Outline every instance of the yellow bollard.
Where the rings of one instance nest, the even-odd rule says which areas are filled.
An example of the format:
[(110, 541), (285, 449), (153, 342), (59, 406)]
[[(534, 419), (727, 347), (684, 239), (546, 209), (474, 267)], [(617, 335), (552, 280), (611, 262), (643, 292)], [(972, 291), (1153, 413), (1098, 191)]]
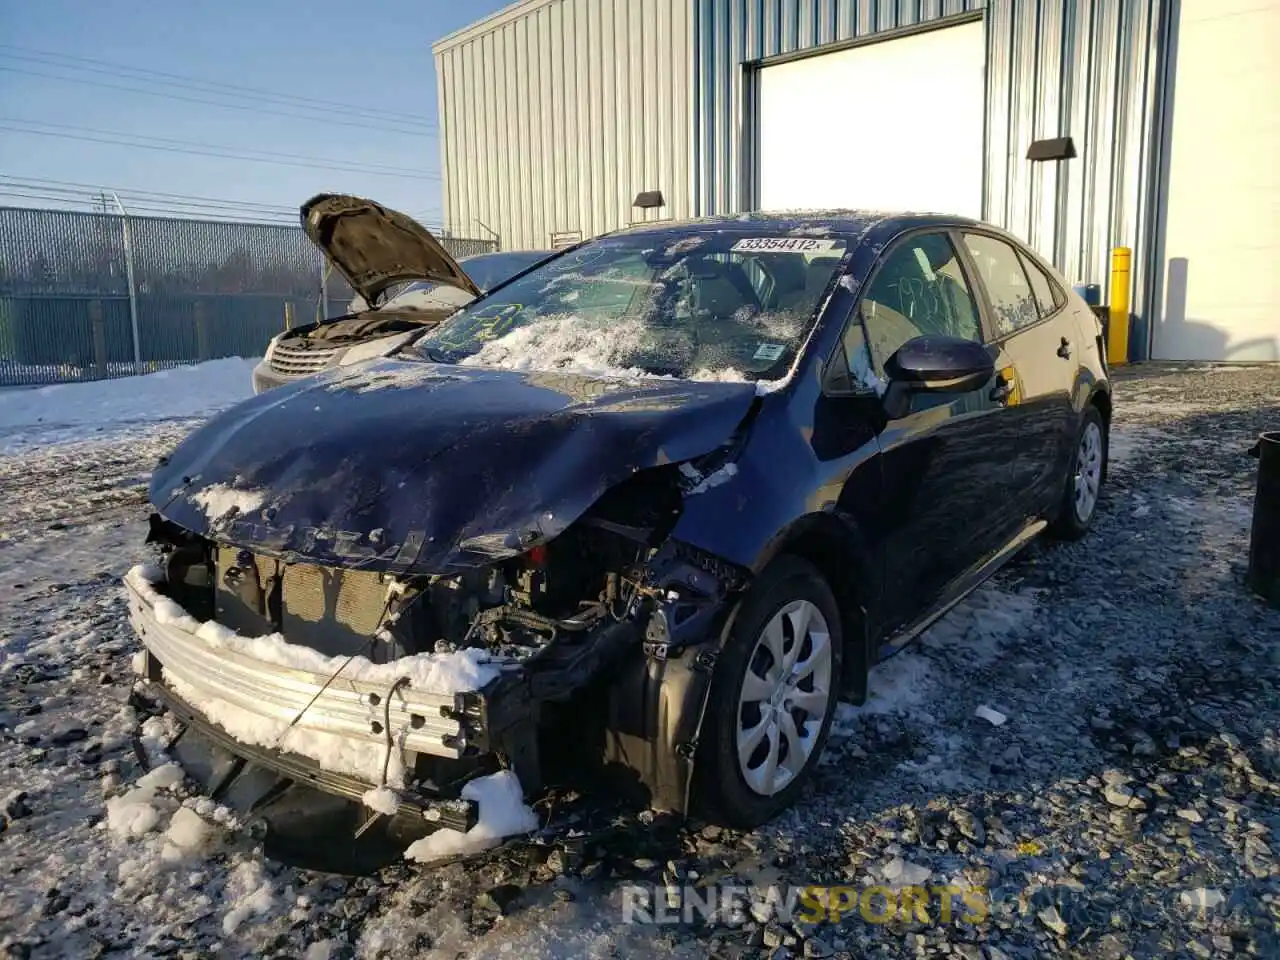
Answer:
[(1120, 366), (1127, 363), (1129, 335), (1131, 271), (1131, 248), (1117, 247), (1112, 250), (1111, 277), (1107, 347), (1107, 361), (1110, 366)]

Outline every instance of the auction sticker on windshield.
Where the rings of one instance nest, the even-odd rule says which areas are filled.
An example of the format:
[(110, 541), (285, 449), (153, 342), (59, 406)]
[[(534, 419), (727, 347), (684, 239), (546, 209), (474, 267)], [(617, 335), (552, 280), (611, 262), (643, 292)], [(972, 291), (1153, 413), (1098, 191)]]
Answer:
[(807, 252), (834, 249), (842, 243), (836, 240), (805, 237), (766, 237), (762, 238), (745, 238), (736, 242), (731, 249), (734, 252)]
[(781, 358), (785, 352), (786, 348), (784, 344), (762, 343), (754, 353), (753, 359), (772, 362), (775, 362)]

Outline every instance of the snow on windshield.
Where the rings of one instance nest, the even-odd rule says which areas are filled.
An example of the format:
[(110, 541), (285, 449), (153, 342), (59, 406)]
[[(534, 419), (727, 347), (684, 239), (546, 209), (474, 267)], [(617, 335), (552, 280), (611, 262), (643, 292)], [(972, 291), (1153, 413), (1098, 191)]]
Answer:
[[(463, 365), (526, 371), (564, 371), (596, 376), (649, 377), (654, 375), (646, 368), (635, 363), (635, 358), (653, 350), (653, 333), (648, 325), (637, 319), (624, 318), (608, 324), (575, 314), (541, 318), (538, 323), (516, 328), (503, 336), (484, 342), (479, 351), (461, 360)], [(741, 370), (730, 368), (698, 368), (687, 379), (742, 382), (748, 379)]]
[(684, 379), (776, 381), (790, 370), (842, 262), (846, 241), (841, 238), (771, 236), (737, 229), (706, 232), (624, 236), (595, 242), (553, 260), (465, 308), (418, 342), (429, 360), (526, 371), (574, 371), (588, 374), (669, 376)]

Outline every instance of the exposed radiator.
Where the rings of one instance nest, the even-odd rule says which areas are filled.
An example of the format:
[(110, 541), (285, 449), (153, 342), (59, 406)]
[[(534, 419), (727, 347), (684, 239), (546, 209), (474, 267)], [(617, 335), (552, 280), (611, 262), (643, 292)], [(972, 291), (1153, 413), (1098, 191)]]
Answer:
[(219, 545), (216, 556), (217, 579), (216, 612), (217, 621), (247, 637), (273, 632), (272, 603), (278, 601), (281, 626), (285, 639), (331, 656), (362, 652), (368, 655), (371, 637), (378, 628), (386, 600), (386, 581), (381, 573), (305, 564), (286, 564), (267, 557), (249, 555), (245, 550)]

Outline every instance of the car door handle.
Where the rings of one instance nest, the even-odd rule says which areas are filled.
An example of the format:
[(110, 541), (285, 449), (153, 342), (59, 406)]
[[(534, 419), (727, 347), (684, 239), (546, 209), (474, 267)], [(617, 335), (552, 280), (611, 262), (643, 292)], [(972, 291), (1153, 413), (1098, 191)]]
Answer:
[(1056, 352), (1058, 356), (1064, 359), (1069, 359), (1070, 355), (1070, 346), (1066, 337), (1062, 337), (1061, 342)]

